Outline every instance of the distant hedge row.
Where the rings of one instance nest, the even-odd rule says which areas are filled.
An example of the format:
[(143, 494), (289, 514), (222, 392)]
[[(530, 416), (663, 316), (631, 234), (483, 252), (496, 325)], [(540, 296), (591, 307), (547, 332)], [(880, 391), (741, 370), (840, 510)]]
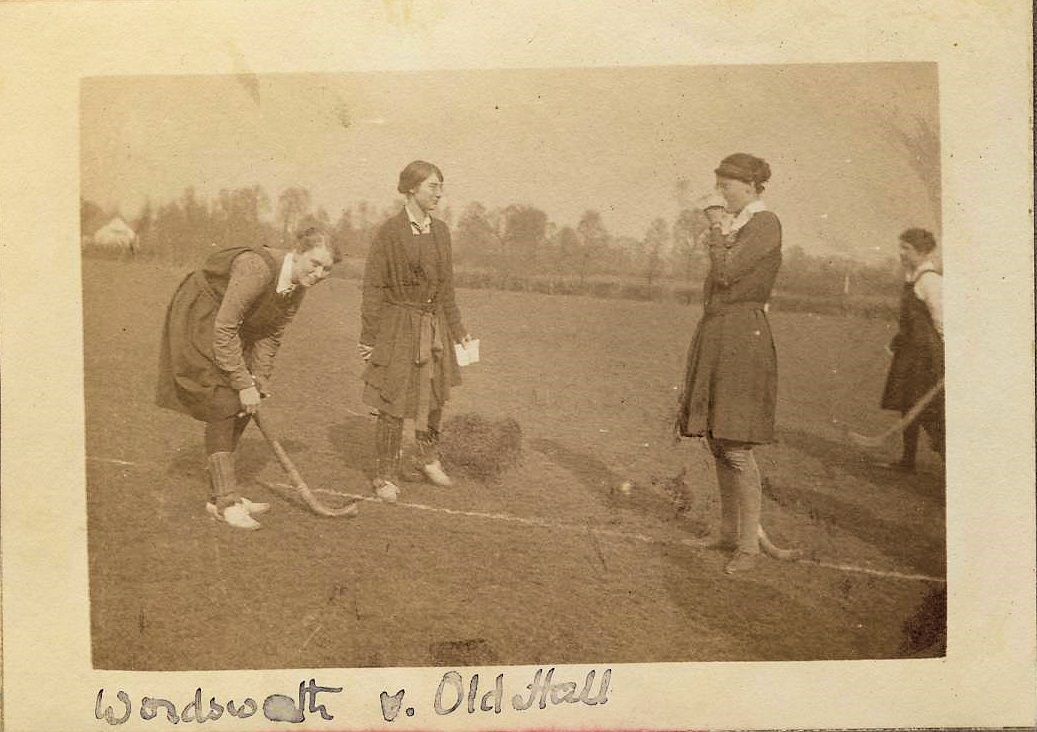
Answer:
[[(651, 284), (611, 279), (589, 279), (583, 282), (567, 277), (520, 277), (487, 271), (457, 271), (455, 275), (455, 285), (460, 288), (487, 289), (555, 295), (574, 295), (610, 299), (622, 299), (646, 302), (675, 302), (690, 304), (702, 302), (701, 288), (671, 283)], [(896, 319), (898, 310), (898, 302), (884, 298), (861, 296), (814, 296), (792, 293), (776, 292), (771, 299), (771, 309), (779, 311), (851, 316), (880, 319)]]
[[(605, 299), (620, 299), (647, 302), (677, 302), (683, 304), (701, 303), (702, 289), (668, 281), (649, 285), (644, 282), (620, 278), (589, 278), (583, 281), (569, 276), (520, 276), (488, 270), (473, 270), (457, 269), (455, 273), (455, 286), (461, 288), (533, 293), (560, 296), (581, 296)], [(877, 296), (844, 296), (810, 295), (777, 291), (771, 298), (772, 311), (797, 312), (858, 317), (876, 319), (896, 319), (899, 304), (894, 300)], [(336, 267), (333, 276), (344, 279), (358, 279), (362, 277), (363, 265), (362, 261), (346, 259)], [(86, 247), (84, 255), (98, 258), (117, 259), (134, 259), (129, 256)], [(136, 259), (148, 259), (139, 255)]]

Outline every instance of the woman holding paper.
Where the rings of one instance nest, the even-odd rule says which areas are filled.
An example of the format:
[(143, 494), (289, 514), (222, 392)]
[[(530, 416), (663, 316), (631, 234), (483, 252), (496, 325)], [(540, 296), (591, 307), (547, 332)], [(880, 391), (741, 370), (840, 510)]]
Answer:
[[(760, 525), (761, 480), (752, 447), (773, 441), (777, 383), (776, 353), (765, 309), (781, 264), (781, 225), (777, 216), (768, 210), (761, 196), (771, 171), (765, 160), (740, 152), (724, 159), (715, 171), (717, 195), (709, 197), (703, 206), (711, 227), (705, 239), (712, 264), (704, 286), (704, 312), (691, 343), (675, 427), (678, 437), (705, 437), (714, 456), (721, 499), (721, 534), (714, 546), (734, 551), (725, 571), (731, 573), (751, 568), (761, 550), (778, 559), (793, 559), (796, 553), (772, 546)], [(734, 216), (725, 221), (724, 212)]]
[(440, 463), (437, 447), (443, 408), (452, 388), (461, 384), (456, 344), (461, 346), (466, 357), (473, 343), (464, 327), (455, 299), (450, 231), (444, 222), (431, 217), (442, 195), (444, 176), (437, 166), (423, 161), (413, 161), (400, 174), (397, 190), (407, 198), (403, 210), (380, 228), (373, 241), (366, 262), (361, 313), (360, 353), (367, 364), (364, 374), (364, 403), (378, 410), (375, 432), (376, 469), (372, 487), (379, 498), (392, 503), (398, 498), (403, 419), (414, 418), (421, 478), (441, 487), (453, 484)]

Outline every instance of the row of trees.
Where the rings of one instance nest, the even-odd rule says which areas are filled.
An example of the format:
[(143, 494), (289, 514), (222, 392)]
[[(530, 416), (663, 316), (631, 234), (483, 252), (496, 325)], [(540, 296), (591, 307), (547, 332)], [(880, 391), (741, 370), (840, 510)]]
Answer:
[[(477, 202), (467, 205), (457, 218), (449, 208), (439, 213), (453, 229), (456, 266), (490, 271), (513, 278), (547, 276), (572, 278), (582, 286), (589, 277), (606, 276), (642, 279), (649, 287), (665, 277), (696, 286), (707, 269), (707, 256), (698, 242), (707, 224), (701, 211), (693, 207), (683, 208), (672, 223), (661, 217), (652, 221), (640, 238), (611, 234), (598, 211), (586, 210), (575, 225), (553, 223), (545, 212), (532, 205), (516, 204), (492, 210)], [(340, 211), (335, 221), (323, 207), (315, 206), (307, 189), (294, 187), (283, 190), (274, 202), (260, 186), (222, 190), (210, 200), (199, 196), (193, 189), (186, 189), (179, 198), (157, 207), (147, 202), (136, 217), (126, 219), (138, 236), (138, 252), (188, 265), (216, 247), (257, 244), (284, 246), (298, 226), (311, 221), (325, 228), (342, 251), (354, 259), (363, 259), (380, 224), (400, 210), (401, 199), (382, 209), (362, 201)], [(796, 246), (788, 252), (779, 287), (791, 291), (814, 295), (861, 294), (890, 294), (896, 287), (889, 264), (868, 266), (851, 259), (810, 256)], [(114, 212), (105, 212), (93, 202), (82, 200), (81, 205), (82, 231), (87, 235)]]

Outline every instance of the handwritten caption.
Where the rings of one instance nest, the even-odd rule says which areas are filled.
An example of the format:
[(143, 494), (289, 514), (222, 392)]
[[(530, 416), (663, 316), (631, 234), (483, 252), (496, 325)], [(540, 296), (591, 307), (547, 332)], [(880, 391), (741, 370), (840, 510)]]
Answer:
[[(202, 688), (195, 689), (194, 697), (181, 706), (166, 698), (143, 696), (135, 706), (129, 694), (119, 688), (113, 696), (102, 687), (97, 693), (94, 711), (96, 720), (115, 726), (128, 722), (135, 712), (144, 720), (165, 719), (169, 724), (213, 722), (225, 717), (245, 719), (261, 713), (270, 723), (303, 724), (309, 715), (329, 721), (335, 718), (330, 708), (344, 687), (325, 686), (312, 679), (300, 682), (295, 695), (273, 694), (266, 696), (261, 705), (253, 698), (219, 700), (210, 695), (206, 703)], [(578, 680), (558, 680), (556, 668), (536, 669), (531, 682), (517, 687), (518, 693), (506, 693), (507, 684), (504, 672), (491, 679), (474, 672), (467, 677), (456, 671), (448, 671), (441, 677), (431, 704), (431, 711), (438, 715), (490, 713), (499, 715), (506, 707), (521, 712), (565, 704), (604, 705), (608, 700), (612, 670), (591, 670)], [(406, 689), (400, 689), (393, 694), (383, 691), (379, 694), (380, 709), (383, 719), (391, 724), (402, 712), (407, 718), (418, 714), (415, 706), (405, 706)]]

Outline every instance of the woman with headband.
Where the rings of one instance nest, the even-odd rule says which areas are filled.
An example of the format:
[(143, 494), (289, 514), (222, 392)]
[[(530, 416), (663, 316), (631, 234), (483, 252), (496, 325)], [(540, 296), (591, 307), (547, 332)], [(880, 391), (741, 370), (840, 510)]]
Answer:
[[(717, 196), (709, 198), (704, 208), (711, 227), (706, 237), (711, 264), (704, 287), (704, 312), (691, 343), (675, 428), (679, 437), (705, 437), (715, 462), (720, 495), (721, 531), (715, 546), (733, 553), (724, 571), (732, 573), (752, 568), (761, 550), (774, 558), (792, 560), (799, 553), (772, 546), (761, 526), (761, 478), (753, 453), (753, 446), (773, 442), (777, 385), (777, 357), (765, 309), (782, 261), (781, 221), (768, 209), (761, 197), (771, 169), (764, 160), (742, 152), (725, 157), (715, 171)], [(724, 224), (724, 209), (735, 218)]]

